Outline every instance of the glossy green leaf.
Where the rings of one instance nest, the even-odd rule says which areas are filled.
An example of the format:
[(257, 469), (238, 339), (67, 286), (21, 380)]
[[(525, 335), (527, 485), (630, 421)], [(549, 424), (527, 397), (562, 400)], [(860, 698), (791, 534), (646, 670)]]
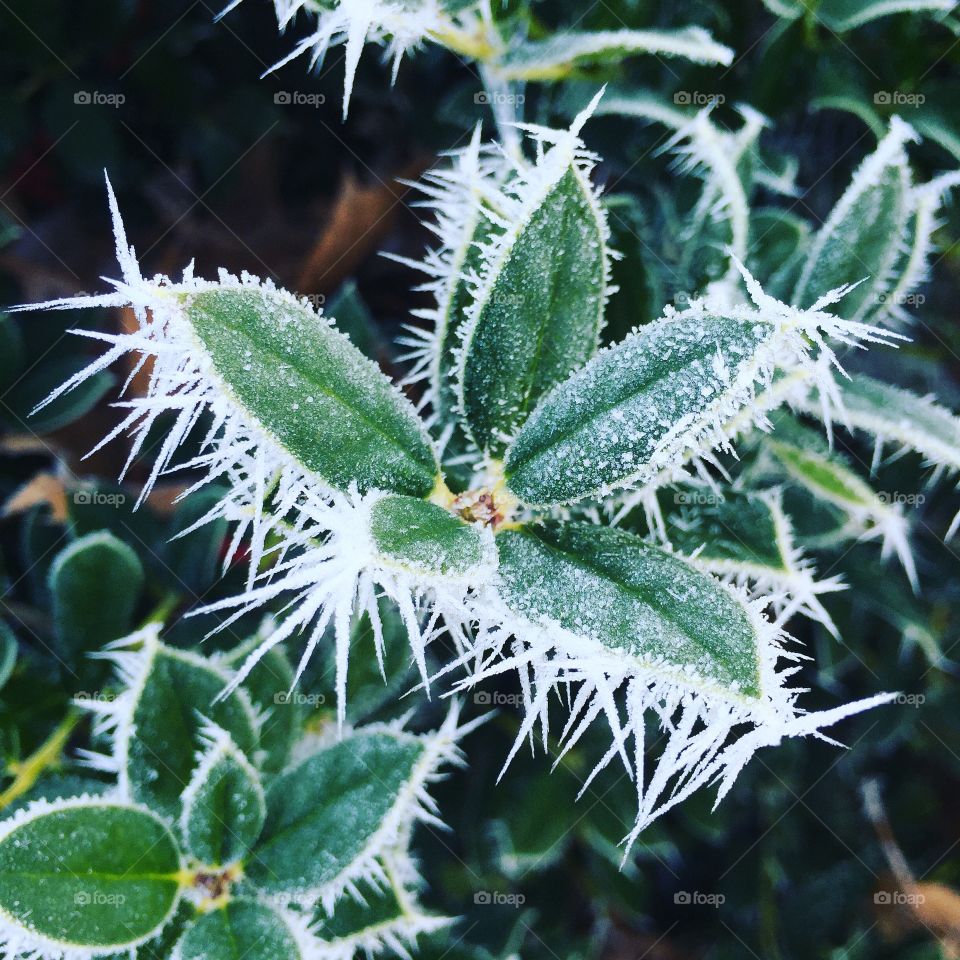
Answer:
[(155, 935), (173, 913), (179, 896), (180, 855), (173, 835), (160, 819), (145, 809), (94, 799), (63, 801), (53, 807), (41, 801), (0, 829), (0, 925), (22, 931), (24, 948), (31, 945), (48, 952), (71, 946), (92, 948), (103, 954), (133, 945)]
[(724, 403), (733, 381), (753, 363), (758, 352), (775, 333), (774, 325), (735, 317), (693, 313), (664, 319), (646, 326), (616, 346), (601, 352), (593, 361), (547, 396), (521, 430), (506, 455), (505, 478), (511, 492), (528, 504), (556, 504), (600, 494), (616, 486), (644, 483), (681, 459), (704, 426), (714, 420), (713, 410)]
[(409, 497), (385, 496), (374, 503), (371, 511), (370, 526), (374, 547), (378, 553), (378, 562), (414, 575), (458, 579), (475, 577), (490, 567), (492, 552), (489, 536), (479, 526), (465, 522), (450, 512), (435, 504)]
[(908, 125), (894, 117), (889, 132), (874, 152), (863, 161), (846, 190), (813, 240), (792, 298), (794, 305), (806, 308), (828, 291), (846, 284), (864, 281), (846, 295), (834, 309), (840, 316), (861, 321), (881, 306), (908, 226), (910, 207), (911, 172), (903, 144), (915, 135)]
[(516, 228), (501, 245), (476, 296), (459, 358), (458, 387), (462, 414), (469, 433), (481, 448), (498, 454), (544, 394), (588, 360), (596, 350), (606, 294), (606, 229), (590, 185), (573, 164), (551, 185), (527, 221)]
[(685, 58), (699, 63), (728, 64), (732, 62), (733, 51), (713, 40), (705, 30), (693, 27), (679, 30), (564, 31), (542, 41), (526, 41), (514, 44), (497, 66), (498, 74), (513, 80), (555, 80), (565, 77), (576, 68), (593, 64), (614, 64), (631, 55), (642, 54)]
[(417, 496), (427, 495), (435, 485), (438, 469), (430, 439), (412, 406), (386, 378), (341, 332), (303, 305), (277, 293), (251, 288), (211, 290), (185, 296), (185, 313), (212, 360), (216, 372), (251, 419), (307, 471), (315, 474), (334, 487), (345, 491), (354, 482), (362, 492), (377, 488)]
[(106, 531), (85, 535), (67, 546), (56, 557), (49, 571), (49, 585), (52, 597), (54, 622), (58, 645), (63, 652), (74, 657), (97, 650), (127, 633), (131, 626), (144, 584), (144, 571), (138, 556), (130, 546)]
[(143, 680), (131, 692), (130, 725), (123, 728), (130, 738), (121, 748), (125, 775), (133, 797), (173, 820), (179, 818), (182, 793), (190, 781), (196, 764), (196, 754), (202, 745), (201, 735), (205, 717), (228, 732), (242, 751), (249, 757), (257, 750), (257, 736), (252, 708), (245, 692), (241, 690), (220, 701), (215, 702), (229, 681), (231, 676), (195, 654), (170, 648), (149, 638), (139, 656)]
[(726, 588), (679, 557), (666, 552), (625, 531), (580, 523), (550, 523), (502, 532), (497, 538), (500, 558), (499, 578), (501, 598), (514, 613), (547, 629), (553, 623), (610, 651), (615, 651), (650, 665), (754, 698), (760, 696), (760, 641), (755, 623), (747, 609)]
[(246, 864), (246, 875), (251, 881), (267, 891), (293, 893), (318, 890), (336, 884), (353, 873), (387, 819), (404, 803), (406, 790), (426, 749), (423, 741), (414, 736), (385, 730), (365, 731), (358, 731), (321, 750), (274, 781), (267, 793), (267, 820), (260, 840)]
[(176, 947), (174, 954), (175, 960), (300, 960), (303, 956), (295, 934), (288, 923), (271, 907), (245, 898), (230, 901), (220, 908), (202, 915), (190, 925)]
[(218, 728), (208, 727), (205, 732), (210, 738), (182, 798), (181, 830), (186, 851), (204, 865), (224, 866), (241, 860), (252, 847), (260, 833), (265, 816), (265, 798), (259, 776), (248, 759), (236, 746), (228, 734)]

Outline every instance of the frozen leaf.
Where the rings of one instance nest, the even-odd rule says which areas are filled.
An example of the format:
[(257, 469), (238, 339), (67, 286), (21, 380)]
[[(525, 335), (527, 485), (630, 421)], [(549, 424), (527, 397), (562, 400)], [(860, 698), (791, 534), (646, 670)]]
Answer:
[(861, 163), (848, 187), (815, 237), (793, 294), (792, 302), (799, 307), (810, 306), (824, 290), (861, 281), (842, 301), (839, 312), (848, 319), (863, 320), (878, 308), (893, 284), (893, 274), (907, 230), (910, 213), (911, 172), (904, 145), (917, 136), (909, 125), (895, 116), (891, 121), (889, 132), (874, 152)]
[(207, 724), (202, 731), (203, 749), (197, 758), (197, 765), (183, 794), (180, 824), (186, 851), (202, 864), (220, 867), (234, 863), (244, 857), (259, 836), (265, 817), (265, 798), (259, 776), (248, 759), (237, 747), (228, 733), (215, 725)]
[(547, 395), (519, 433), (505, 456), (506, 485), (522, 501), (532, 505), (560, 504), (604, 495), (617, 488), (647, 484), (690, 459), (727, 445), (739, 428), (734, 419), (739, 415), (763, 417), (755, 401), (758, 393), (771, 386), (776, 372), (791, 371), (817, 378), (819, 372), (811, 355), (811, 340), (820, 347), (821, 357), (833, 356), (823, 337), (882, 342), (880, 330), (840, 320), (820, 309), (843, 294), (835, 290), (807, 311), (798, 311), (762, 294), (749, 274), (745, 275), (756, 307), (696, 302), (680, 313), (668, 312), (663, 318), (636, 331), (619, 344), (601, 352), (584, 368)]
[(373, 543), (382, 563), (396, 566), (407, 573), (477, 582), (483, 570), (489, 570), (494, 564), (492, 538), (481, 526), (469, 524), (438, 505), (411, 497), (385, 496), (372, 505), (370, 526)]
[[(764, 614), (769, 598), (748, 599), (745, 594), (694, 568), (690, 563), (627, 532), (588, 524), (553, 522), (502, 531), (496, 538), (501, 559), (497, 582), (477, 598), (475, 610), (481, 628), (475, 650), (465, 653), (464, 662), (482, 655), (483, 665), (460, 685), (466, 688), (509, 670), (519, 671), (526, 714), (507, 764), (540, 722), (546, 747), (552, 697), (562, 689), (572, 705), (560, 737), (561, 757), (577, 743), (594, 720), (605, 719), (614, 740), (583, 784), (582, 793), (601, 770), (619, 755), (635, 783), (638, 797), (637, 820), (626, 842), (628, 849), (646, 825), (708, 783), (719, 782), (721, 799), (755, 751), (788, 737), (808, 734), (890, 698), (881, 697), (818, 714), (804, 714), (794, 703), (801, 690), (786, 688), (785, 681), (795, 670), (788, 664), (800, 656), (785, 649), (786, 636)], [(649, 774), (646, 767), (645, 716), (650, 710), (666, 738)], [(622, 687), (624, 709), (616, 693)]]
[(133, 948), (156, 935), (172, 916), (180, 895), (180, 855), (174, 838), (165, 824), (149, 810), (98, 798), (80, 797), (63, 801), (37, 801), (0, 826), (0, 946), (7, 956), (49, 956), (80, 960)]
[(122, 792), (175, 821), (181, 813), (181, 795), (193, 776), (205, 717), (227, 731), (240, 749), (249, 757), (257, 750), (256, 718), (246, 693), (240, 690), (235, 697), (217, 701), (232, 676), (195, 653), (171, 648), (159, 642), (159, 628), (153, 625), (111, 646), (106, 654), (116, 665), (122, 692), (113, 700), (85, 700), (80, 704), (98, 715), (97, 730), (110, 734), (114, 745), (111, 756), (89, 755), (88, 759), (97, 767), (117, 774)]
[(596, 159), (585, 152), (578, 134), (592, 111), (593, 104), (576, 119), (570, 132), (528, 128), (540, 144), (541, 155), (535, 167), (521, 168), (505, 189), (503, 221), (504, 230), (483, 247), (480, 275), (467, 311), (457, 367), (457, 389), (461, 415), (468, 433), (481, 449), (497, 456), (543, 395), (586, 362), (596, 349), (608, 290), (609, 257), (607, 220), (588, 177)]
[(417, 819), (435, 820), (435, 808), (426, 791), (442, 764), (456, 760), (456, 713), (451, 713), (439, 732), (417, 736), (395, 727), (378, 726), (362, 728), (318, 751), (274, 781), (267, 793), (267, 819), (262, 836), (245, 865), (246, 877), (261, 889), (293, 901), (308, 896), (331, 908), (341, 894), (363, 879), (374, 881), (383, 878), (382, 856)]
[(523, 41), (512, 46), (496, 64), (496, 72), (505, 79), (542, 81), (562, 79), (580, 67), (616, 63), (629, 56), (640, 54), (683, 58), (697, 63), (728, 65), (732, 62), (734, 53), (730, 48), (714, 41), (708, 32), (698, 27), (688, 27), (677, 30), (564, 31), (542, 41)]
[(281, 913), (269, 906), (250, 899), (231, 899), (220, 908), (204, 914), (190, 924), (174, 949), (171, 960), (276, 960), (311, 960), (317, 956), (311, 949), (311, 939), (302, 920), (288, 911)]

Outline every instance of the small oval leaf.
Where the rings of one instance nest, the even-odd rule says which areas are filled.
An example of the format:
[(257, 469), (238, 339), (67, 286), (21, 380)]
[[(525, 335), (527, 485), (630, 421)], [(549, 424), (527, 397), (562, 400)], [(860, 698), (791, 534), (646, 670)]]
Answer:
[(245, 856), (258, 838), (265, 816), (265, 798), (260, 779), (255, 769), (226, 732), (212, 724), (203, 731), (207, 744), (182, 798), (181, 829), (187, 852), (205, 865), (220, 867), (237, 862)]
[(295, 935), (288, 924), (276, 911), (265, 905), (246, 899), (229, 900), (222, 908), (204, 914), (190, 925), (177, 945), (173, 954), (174, 960), (301, 960), (303, 955)]
[(118, 733), (127, 740), (117, 744), (117, 752), (122, 764), (121, 777), (127, 780), (132, 797), (175, 821), (179, 818), (181, 795), (190, 781), (196, 762), (196, 753), (202, 744), (201, 735), (205, 717), (227, 731), (246, 756), (254, 755), (258, 742), (253, 711), (246, 693), (241, 690), (220, 701), (216, 699), (230, 681), (230, 676), (195, 654), (167, 647), (154, 638), (147, 638), (141, 651), (136, 655), (135, 684), (116, 705), (122, 715)]
[(491, 569), (493, 560), (492, 537), (478, 526), (469, 524), (436, 504), (410, 497), (386, 496), (376, 501), (371, 510), (370, 527), (379, 562), (421, 576), (476, 580), (483, 572)]
[(432, 444), (413, 407), (370, 360), (330, 323), (290, 297), (271, 290), (252, 288), (210, 289), (185, 296), (183, 309), (212, 360), (214, 370), (249, 416), (304, 468), (335, 488), (346, 490), (355, 482), (361, 493), (376, 488), (417, 496), (429, 494), (439, 473)]
[(98, 649), (129, 632), (144, 583), (144, 571), (138, 556), (128, 544), (105, 530), (80, 537), (57, 555), (50, 569), (49, 580), (57, 641), (61, 651), (73, 658)]
[(262, 889), (280, 893), (313, 892), (342, 881), (370, 854), (369, 846), (391, 814), (395, 814), (425, 752), (425, 742), (414, 735), (382, 730), (357, 732), (315, 754), (274, 781), (267, 794), (267, 819), (261, 838), (246, 865), (246, 876)]
[(495, 240), (486, 270), (469, 311), (458, 369), (458, 390), (462, 414), (471, 437), (484, 450), (499, 455), (543, 394), (585, 363), (596, 351), (607, 293), (607, 225), (586, 174), (575, 161), (558, 168), (550, 153), (542, 163), (546, 185), (536, 182), (536, 192), (523, 209), (519, 223)]
[(679, 681), (705, 683), (751, 699), (761, 697), (761, 659), (757, 631), (749, 611), (727, 588), (682, 560), (625, 531), (581, 523), (551, 523), (503, 532), (496, 538), (500, 556), (499, 580), (501, 598), (512, 612), (542, 627), (556, 626), (660, 670), (675, 672)]
[(145, 809), (87, 798), (51, 803), (41, 800), (0, 829), (0, 928), (14, 925), (13, 942), (26, 951), (32, 947), (45, 955), (70, 947), (89, 948), (99, 954), (131, 947), (157, 934), (171, 916), (178, 902), (180, 857), (174, 837), (160, 819)]

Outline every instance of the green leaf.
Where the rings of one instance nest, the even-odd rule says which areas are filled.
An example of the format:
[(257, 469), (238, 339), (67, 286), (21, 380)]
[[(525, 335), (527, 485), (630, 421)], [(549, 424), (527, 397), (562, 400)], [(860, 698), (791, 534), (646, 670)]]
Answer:
[(483, 450), (501, 454), (507, 439), (520, 427), (541, 396), (585, 363), (595, 352), (605, 305), (607, 260), (605, 219), (585, 175), (575, 162), (551, 174), (525, 219), (498, 241), (470, 312), (459, 361), (458, 384), (461, 411), (469, 434)]
[(208, 725), (204, 732), (207, 744), (182, 798), (181, 830), (187, 852), (205, 865), (220, 867), (240, 861), (257, 840), (265, 818), (265, 798), (259, 776), (248, 759), (236, 746), (228, 734), (214, 725)]
[(863, 320), (881, 306), (907, 230), (910, 214), (911, 173), (904, 146), (915, 134), (908, 125), (894, 117), (888, 134), (858, 168), (849, 186), (815, 237), (793, 294), (792, 303), (806, 308), (825, 293), (842, 285), (865, 280), (843, 298), (836, 310), (847, 319)]
[(382, 339), (382, 335), (368, 307), (359, 294), (355, 281), (349, 280), (344, 283), (325, 305), (324, 313), (335, 319), (337, 326), (366, 357), (376, 360)]
[(540, 405), (517, 436), (506, 455), (505, 478), (509, 489), (521, 500), (532, 505), (558, 504), (601, 494), (614, 487), (648, 482), (664, 469), (680, 463), (689, 450), (698, 448), (701, 436), (717, 420), (717, 409), (730, 407), (738, 378), (753, 371), (757, 354), (777, 331), (772, 323), (694, 311), (660, 320), (641, 329), (618, 345), (601, 352), (587, 366), (552, 392)]
[(81, 537), (62, 550), (56, 557), (50, 569), (49, 580), (57, 641), (61, 650), (72, 658), (98, 649), (128, 633), (144, 585), (144, 571), (138, 556), (129, 545), (105, 530)]
[(228, 521), (223, 517), (218, 517), (183, 535), (185, 531), (201, 520), (223, 497), (226, 491), (223, 486), (214, 485), (195, 491), (177, 506), (166, 533), (166, 541), (163, 553), (164, 563), (175, 581), (174, 586), (182, 588), (184, 584), (197, 596), (203, 596), (219, 576), (222, 559), (221, 551), (228, 532)]
[(0, 620), (0, 691), (12, 675), (17, 660), (18, 652), (17, 639), (12, 630), (4, 621)]
[(840, 33), (857, 28), (878, 19), (895, 14), (909, 14), (927, 13), (933, 15), (947, 13), (955, 7), (955, 0), (820, 0), (815, 10), (815, 17), (832, 31)]
[[(929, 396), (924, 397), (858, 373), (850, 379), (842, 379), (837, 384), (843, 404), (842, 422), (854, 430), (861, 430), (873, 436), (881, 443), (892, 443), (919, 453), (930, 463), (955, 471), (960, 470), (960, 418)], [(822, 407), (815, 392), (799, 405), (803, 411), (815, 416), (822, 416)]]
[(760, 496), (726, 490), (718, 496), (706, 488), (684, 488), (674, 495), (675, 502), (681, 505), (681, 511), (667, 516), (667, 532), (670, 543), (683, 554), (696, 553), (698, 565), (716, 572), (747, 570), (788, 572), (789, 566), (780, 541), (776, 515), (770, 500)]
[(563, 31), (543, 41), (525, 41), (514, 44), (497, 65), (497, 73), (508, 80), (557, 80), (569, 75), (575, 68), (597, 64), (614, 64), (631, 55), (646, 54), (681, 57), (698, 63), (730, 65), (733, 58), (733, 50), (714, 41), (706, 30), (696, 27), (677, 30)]
[(408, 497), (385, 496), (375, 502), (371, 510), (370, 525), (371, 535), (378, 554), (378, 562), (416, 576), (474, 580), (491, 567), (493, 555), (490, 535), (481, 527), (467, 523), (436, 504)]
[(547, 629), (554, 624), (605, 649), (665, 670), (688, 682), (701, 681), (754, 699), (761, 696), (759, 637), (751, 613), (729, 590), (685, 561), (625, 531), (581, 523), (551, 523), (500, 532), (497, 539), (500, 558), (499, 579), (501, 599), (514, 614)]
[(761, 283), (766, 293), (776, 298), (786, 300), (795, 286), (806, 257), (810, 231), (808, 223), (798, 216), (776, 208), (765, 208), (752, 212), (750, 233), (753, 247), (750, 262), (751, 271)]
[(154, 633), (146, 633), (141, 650), (136, 655), (132, 686), (116, 706), (122, 712), (119, 735), (126, 740), (117, 744), (119, 758), (123, 764), (121, 779), (126, 778), (132, 797), (173, 820), (179, 818), (181, 795), (192, 778), (196, 753), (202, 745), (201, 735), (205, 717), (228, 732), (242, 751), (249, 757), (257, 750), (257, 735), (253, 712), (246, 693), (240, 690), (220, 701), (215, 702), (231, 679), (230, 675), (195, 654), (170, 648), (159, 642)]
[(163, 822), (148, 810), (88, 797), (49, 804), (42, 800), (0, 828), (0, 938), (5, 935), (24, 948), (32, 947), (46, 954), (69, 947), (90, 948), (101, 954), (133, 946), (157, 934), (173, 914), (179, 895), (180, 856), (175, 839)]
[(269, 906), (247, 899), (236, 899), (228, 902), (222, 907), (201, 916), (190, 925), (175, 949), (175, 960), (300, 960), (303, 956), (295, 934), (285, 919)]
[(344, 335), (305, 306), (277, 292), (264, 289), (213, 289), (185, 296), (185, 313), (211, 358), (215, 371), (250, 418), (306, 470), (337, 489), (346, 490), (354, 482), (362, 493), (377, 488), (422, 497), (433, 489), (439, 470), (430, 440), (412, 405)]
[(418, 775), (418, 766), (427, 754), (425, 741), (412, 735), (383, 729), (356, 732), (313, 755), (275, 780), (267, 792), (267, 819), (261, 838), (246, 864), (246, 876), (261, 889), (278, 893), (316, 892), (336, 888), (367, 867), (364, 862), (371, 857), (371, 845), (385, 842), (381, 832), (392, 824), (394, 831), (410, 804), (407, 794)]

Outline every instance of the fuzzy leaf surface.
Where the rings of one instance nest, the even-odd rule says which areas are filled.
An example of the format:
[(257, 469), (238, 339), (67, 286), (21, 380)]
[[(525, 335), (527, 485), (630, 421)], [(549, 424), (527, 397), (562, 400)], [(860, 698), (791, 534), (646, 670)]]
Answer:
[(499, 574), (501, 597), (513, 612), (545, 628), (558, 623), (563, 629), (626, 656), (682, 674), (696, 674), (707, 682), (753, 697), (760, 696), (760, 668), (759, 639), (749, 612), (727, 589), (680, 558), (652, 546), (633, 534), (588, 523), (550, 523), (502, 532), (497, 539), (500, 558)]
[(306, 308), (262, 289), (221, 289), (191, 294), (184, 303), (187, 316), (213, 361), (216, 372), (253, 419), (298, 462), (332, 486), (345, 491), (355, 481), (361, 492), (376, 488), (417, 496), (427, 495), (434, 486), (438, 469), (430, 440), (412, 406), (371, 362), (341, 332)]
[(108, 949), (133, 944), (155, 933), (166, 921), (178, 899), (180, 858), (174, 837), (158, 818), (144, 809), (88, 799), (60, 809), (40, 809), (0, 837), (0, 908), (7, 923), (18, 925), (33, 934), (64, 945)]
[(522, 424), (541, 396), (588, 360), (596, 349), (605, 301), (606, 252), (603, 227), (594, 205), (590, 187), (573, 165), (556, 182), (498, 262), (477, 294), (476, 313), (466, 331), (459, 372), (463, 416), (470, 434), (482, 449), (500, 454), (507, 438)]

